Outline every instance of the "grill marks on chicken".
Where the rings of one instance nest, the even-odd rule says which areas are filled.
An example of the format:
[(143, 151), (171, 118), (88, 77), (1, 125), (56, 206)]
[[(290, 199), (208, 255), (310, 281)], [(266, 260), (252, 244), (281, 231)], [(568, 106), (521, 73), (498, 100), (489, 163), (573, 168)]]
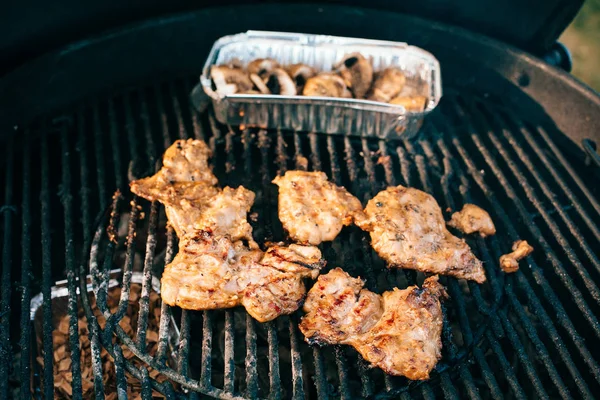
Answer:
[(161, 294), (163, 301), (170, 305), (193, 310), (203, 310), (229, 308), (242, 305), (250, 315), (260, 322), (269, 321), (281, 315), (289, 314), (297, 310), (306, 293), (303, 278), (316, 278), (323, 265), (320, 252), (317, 248), (294, 245), (287, 247), (280, 245), (273, 246), (264, 253), (256, 249), (252, 250), (243, 245), (241, 241), (234, 242), (227, 236), (217, 236), (206, 231), (198, 231), (192, 235), (186, 235), (180, 242), (180, 250), (172, 262), (166, 266), (161, 281)]
[(481, 261), (477, 259), (465, 241), (453, 236), (446, 228), (441, 210), (435, 199), (430, 195), (417, 189), (398, 186), (388, 188), (380, 192), (368, 202), (364, 215), (357, 213), (356, 223), (360, 228), (370, 233), (373, 247), (380, 256), (394, 266), (431, 273), (453, 276), (457, 278), (467, 279), (482, 283), (487, 279)]
[(353, 346), (363, 357), (366, 361), (392, 375), (401, 375), (414, 380), (428, 379), (431, 371), (441, 357), (441, 336), (443, 321), (440, 299), (447, 297), (444, 287), (438, 283), (438, 276), (427, 278), (422, 287), (412, 286), (403, 290), (396, 289), (384, 293), (380, 296), (363, 288), (364, 280), (353, 278), (339, 267), (325, 275), (321, 275), (309, 293), (303, 308), (306, 313), (299, 326), (308, 343), (329, 344), (344, 344)]
[(130, 184), (132, 192), (153, 201), (164, 203), (168, 219), (180, 239), (179, 252), (171, 263), (166, 266), (161, 281), (162, 297), (166, 304), (192, 310), (202, 310), (234, 307), (242, 304), (255, 319), (261, 322), (269, 321), (281, 315), (291, 313), (297, 310), (306, 293), (303, 278), (315, 279), (324, 264), (319, 250), (313, 246), (277, 245), (262, 252), (252, 237), (252, 229), (247, 220), (247, 215), (255, 199), (255, 193), (243, 187), (218, 189), (217, 182), (208, 165), (210, 151), (203, 141), (191, 140), (177, 140), (165, 153), (161, 170), (155, 176), (134, 181)]
[(276, 177), (273, 181), (279, 188), (278, 207), (279, 217), (284, 227), (294, 241), (316, 245), (324, 241), (331, 241), (337, 236), (343, 227), (352, 223), (356, 215), (362, 212), (362, 206), (359, 200), (348, 192), (345, 188), (339, 187), (328, 181), (325, 172), (287, 171), (284, 176)]

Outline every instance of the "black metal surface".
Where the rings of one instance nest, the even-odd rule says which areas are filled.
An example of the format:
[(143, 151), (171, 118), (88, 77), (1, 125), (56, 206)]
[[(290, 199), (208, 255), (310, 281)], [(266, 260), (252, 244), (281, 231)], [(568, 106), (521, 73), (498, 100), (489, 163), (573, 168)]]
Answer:
[[(141, 3), (130, 1), (87, 1), (83, 2), (63, 0), (52, 7), (43, 2), (35, 2), (22, 5), (15, 3), (0, 5), (0, 51), (4, 56), (4, 62), (0, 69), (0, 75), (25, 61), (53, 49), (109, 29), (145, 19), (167, 14), (214, 6), (214, 2), (182, 0), (168, 2), (148, 1)], [(579, 10), (583, 0), (521, 1), (448, 1), (432, 0), (416, 2), (398, 2), (346, 0), (347, 5), (376, 8), (386, 11), (401, 12), (463, 27), (507, 42), (538, 54), (546, 52)], [(259, 2), (234, 0), (219, 3), (234, 8), (244, 4), (255, 4)], [(282, 11), (278, 17), (285, 20), (293, 15)], [(274, 1), (269, 7), (279, 7)]]
[[(280, 5), (275, 7), (270, 4), (229, 8), (215, 8), (148, 21), (78, 43), (56, 52), (45, 55), (0, 79), (0, 137), (12, 133), (14, 125), (23, 125), (37, 116), (61, 109), (86, 97), (110, 93), (112, 88), (143, 84), (169, 77), (198, 75), (213, 42), (220, 36), (252, 29), (305, 32), (405, 41), (431, 51), (441, 62), (444, 86), (458, 90), (466, 90), (503, 98), (513, 111), (529, 115), (529, 122), (543, 126), (554, 138), (562, 131), (573, 143), (561, 141), (561, 146), (572, 147), (575, 156), (580, 156), (577, 146), (587, 137), (600, 142), (600, 127), (597, 116), (600, 112), (600, 99), (597, 94), (557, 68), (552, 68), (542, 61), (507, 45), (457, 28), (399, 14), (374, 10), (328, 5)], [(291, 14), (294, 18), (280, 18)]]

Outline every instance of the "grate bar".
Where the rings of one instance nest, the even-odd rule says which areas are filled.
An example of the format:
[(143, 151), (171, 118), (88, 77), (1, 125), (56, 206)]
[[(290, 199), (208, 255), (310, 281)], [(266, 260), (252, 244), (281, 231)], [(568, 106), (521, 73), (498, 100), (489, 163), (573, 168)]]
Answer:
[[(489, 153), (478, 140), (477, 135), (472, 135), (473, 140), (478, 142), (478, 149), (485, 156), (488, 163), (508, 194), (513, 200), (517, 210), (525, 221), (529, 221), (529, 223), (525, 224), (532, 234), (537, 237), (540, 243), (544, 243), (544, 252), (549, 259), (557, 274), (565, 286), (573, 295), (573, 300), (593, 329), (596, 335), (600, 336), (600, 325), (597, 319), (583, 298), (582, 294), (575, 286), (568, 274), (564, 269), (547, 243), (543, 238), (538, 228), (532, 224), (526, 212), (509, 184)], [(466, 151), (459, 142), (457, 138), (453, 138), (452, 142), (454, 146), (460, 154), (462, 159), (467, 165), (471, 175), (483, 189), (483, 182), (476, 170)], [(509, 230), (509, 235), (513, 241), (518, 238), (517, 232), (513, 228)], [(488, 199), (491, 201), (489, 190), (483, 190), (488, 194)], [(494, 207), (494, 211), (499, 212), (499, 208)], [(553, 289), (549, 288), (550, 292)]]
[(142, 391), (141, 389), (141, 396), (143, 400), (152, 400), (152, 388), (149, 376), (148, 371), (145, 367), (140, 367), (142, 379), (141, 380)]
[(496, 338), (492, 337), (492, 333), (488, 330), (485, 335), (503, 371), (503, 375), (506, 379), (514, 394), (516, 399), (525, 400), (528, 398), (525, 394), (515, 374), (513, 369), (508, 361), (505, 356)]
[(71, 177), (69, 163), (68, 131), (64, 125), (61, 130), (62, 170), (62, 183), (59, 195), (63, 206), (64, 218), (65, 255), (69, 293), (68, 298), (69, 330), (69, 342), (72, 359), (71, 369), (72, 373), (72, 390), (74, 399), (82, 399), (81, 364), (80, 362), (81, 352), (79, 344), (78, 323), (78, 305), (76, 287), (75, 255), (73, 246), (72, 213)]
[(115, 368), (117, 387), (117, 395), (119, 400), (128, 400), (127, 391), (127, 383), (123, 366), (125, 361), (122, 352), (121, 347), (118, 345), (114, 346), (115, 360)]
[(51, 399), (54, 395), (53, 352), (53, 342), (52, 331), (53, 329), (51, 291), (52, 281), (51, 258), (51, 244), (52, 238), (50, 234), (51, 219), (49, 181), (48, 139), (46, 134), (41, 137), (41, 194), (40, 198), (41, 202), (41, 234), (42, 256), (42, 285), (43, 307), (43, 356), (44, 364), (43, 373), (44, 399)]
[(223, 390), (229, 393), (233, 393), (234, 389), (234, 374), (235, 370), (234, 353), (234, 318), (233, 311), (229, 310), (225, 310), (225, 317), (224, 340), (225, 341), (224, 350), (224, 385)]
[[(524, 275), (520, 274), (516, 274), (516, 278), (520, 286), (527, 295), (529, 304), (539, 318), (555, 344), (563, 360), (573, 375), (580, 378), (575, 379), (576, 383), (581, 380), (579, 373), (555, 328), (552, 322), (539, 301), (536, 296)], [(598, 375), (600, 369), (587, 349), (582, 339), (571, 322), (561, 304), (545, 280), (540, 279), (539, 273), (537, 281), (543, 285), (544, 293), (549, 299), (557, 314), (560, 323), (567, 331), (579, 350), (586, 363), (594, 375), (596, 380), (600, 382)], [(516, 237), (516, 233), (510, 223), (506, 214), (499, 206), (483, 182), (474, 175), (473, 175), (491, 203), (493, 208), (498, 214), (507, 228), (511, 236)], [(484, 262), (493, 263), (485, 248), (480, 246), (486, 256), (484, 258)], [(444, 153), (449, 156), (448, 150), (441, 140), (438, 144)], [(496, 250), (496, 257), (501, 254), (497, 240), (492, 241)], [(515, 296), (512, 290), (512, 286), (507, 286), (506, 291), (508, 296)], [(466, 179), (464, 174), (460, 174), (460, 177), (463, 187), (466, 183)], [(530, 265), (535, 270), (540, 269), (534, 262)], [(583, 385), (580, 390), (586, 391), (587, 390)], [(466, 192), (467, 202), (470, 196)]]
[(200, 383), (202, 388), (207, 388), (211, 387), (212, 363), (212, 336), (213, 330), (212, 311), (203, 311), (203, 323), (202, 344), (201, 367)]
[[(166, 359), (166, 353), (168, 345), (169, 324), (171, 319), (171, 308), (165, 302), (161, 302), (161, 310), (159, 326), (159, 335), (157, 352), (156, 357), (159, 363), (164, 364)], [(184, 355), (184, 359), (178, 358), (178, 370), (183, 373), (187, 378), (187, 365), (189, 345), (189, 328), (187, 325), (188, 314), (187, 310), (182, 310), (179, 352), (179, 356)], [(165, 267), (174, 259), (175, 235), (172, 227), (168, 224), (166, 233), (167, 241), (165, 252)], [(186, 323), (186, 327), (185, 332), (183, 326), (185, 317)], [(185, 362), (185, 367), (180, 363)], [(181, 371), (183, 367), (186, 371)]]
[(553, 154), (567, 172), (568, 174), (588, 200), (589, 204), (594, 208), (597, 214), (600, 214), (600, 204), (584, 183), (568, 161), (563, 155), (554, 142), (549, 136), (547, 132), (541, 127), (535, 130), (551, 150)]
[(182, 111), (180, 105), (179, 100), (176, 93), (175, 83), (171, 81), (169, 84), (169, 92), (173, 107), (176, 118), (178, 129), (178, 139), (187, 139), (188, 136), (183, 122)]
[(246, 394), (248, 398), (256, 398), (258, 394), (257, 358), (257, 340), (254, 320), (248, 313), (246, 316), (246, 334), (245, 338), (246, 342), (246, 356), (245, 360), (246, 372)]
[(293, 393), (293, 398), (297, 400), (301, 400), (305, 398), (304, 388), (303, 387), (302, 364), (299, 339), (297, 329), (297, 324), (291, 316), (289, 317), (289, 330), (291, 350), (292, 385)]
[[(551, 230), (557, 240), (564, 250), (570, 261), (579, 269), (585, 270), (581, 262), (576, 256), (566, 238), (562, 234), (560, 229), (545, 210), (540, 201), (533, 191), (531, 187), (522, 180), (518, 178), (523, 174), (514, 163), (507, 163), (510, 170), (517, 179), (528, 198), (538, 211)], [(572, 235), (576, 238), (582, 249), (597, 271), (600, 270), (600, 262), (587, 243), (581, 233), (556, 200), (553, 193), (548, 187), (544, 180), (539, 179), (538, 183), (547, 199), (551, 202), (555, 209), (569, 229)], [(512, 148), (531, 173), (535, 173), (534, 168), (529, 158), (518, 145), (515, 145), (516, 141), (505, 124), (501, 122), (499, 116), (492, 114), (490, 119), (500, 126), (500, 129), (505, 138), (512, 144)], [(501, 156), (507, 159), (511, 159), (506, 149), (495, 135), (489, 135), (489, 138)], [(600, 300), (600, 292), (594, 284), (591, 289), (592, 293), (596, 293)], [(491, 131), (495, 131), (489, 122), (480, 122), (489, 127)], [(585, 279), (591, 281), (591, 279), (587, 274)], [(595, 300), (599, 301), (594, 295)]]
[[(189, 373), (189, 367), (188, 363), (189, 357), (190, 333), (190, 312), (187, 310), (182, 310), (181, 316), (179, 345), (178, 350), (177, 369), (183, 376), (187, 378)], [(161, 324), (163, 317), (161, 313)]]
[(270, 391), (269, 398), (272, 399), (277, 400), (281, 399), (281, 385), (279, 365), (279, 353), (278, 349), (279, 345), (276, 328), (276, 321), (271, 321), (267, 323), (268, 346), (269, 362), (269, 372)]
[[(501, 184), (505, 189), (507, 194), (513, 200), (517, 210), (523, 219), (528, 222), (526, 225), (531, 233), (537, 238), (545, 253), (550, 260), (558, 275), (564, 283), (574, 295), (574, 300), (580, 309), (586, 316), (597, 334), (600, 338), (600, 325), (579, 291), (574, 284), (547, 242), (540, 231), (530, 218), (523, 204), (519, 199), (514, 190), (500, 169), (496, 161), (477, 135), (473, 133), (473, 128), (469, 125), (470, 136), (473, 142), (488, 164)], [(577, 273), (579, 274), (590, 294), (596, 303), (600, 304), (600, 291), (591, 279), (584, 268), (574, 255), (572, 250), (556, 226), (548, 217), (547, 223), (553, 232), (557, 240), (564, 250), (567, 256), (576, 268)], [(535, 203), (533, 194), (529, 192), (529, 198), (536, 207), (540, 213), (545, 213), (540, 205)]]
[[(569, 198), (570, 202), (569, 204), (572, 205), (585, 222), (598, 241), (600, 241), (600, 230), (587, 212), (582, 206), (582, 202), (575, 196), (572, 190), (568, 188), (567, 184), (563, 178), (559, 174), (557, 170), (550, 161), (545, 153), (535, 141), (529, 129), (525, 128), (524, 123), (519, 120), (515, 120), (522, 135), (538, 158), (544, 165), (561, 189), (564, 194)], [(578, 176), (573, 176), (571, 177), (579, 179)]]
[(108, 112), (109, 130), (111, 146), (111, 152), (113, 156), (114, 169), (116, 186), (118, 188), (123, 188), (123, 181), (122, 166), (120, 154), (120, 147), (118, 139), (118, 135), (117, 120), (115, 112), (114, 103), (113, 99), (108, 100)]
[[(31, 295), (30, 281), (31, 271), (31, 248), (30, 235), (31, 221), (30, 198), (31, 166), (30, 164), (31, 152), (30, 139), (24, 141), (22, 174), (23, 180), (22, 184), (21, 239), (22, 250), (21, 255), (21, 327), (20, 338), (21, 358), (20, 362), (21, 382), (21, 395), (26, 397), (26, 393), (30, 393), (31, 361), (30, 347), (31, 341), (31, 325), (29, 315), (29, 310)], [(26, 137), (30, 132), (25, 132)]]
[(104, 140), (100, 126), (99, 105), (94, 103), (93, 112), (94, 145), (96, 162), (96, 172), (97, 186), (100, 202), (100, 208), (104, 210), (107, 206), (106, 179), (105, 176), (104, 153)]
[(146, 336), (148, 323), (149, 309), (149, 297), (151, 288), (152, 272), (152, 265), (154, 261), (154, 256), (156, 244), (156, 236), (158, 212), (158, 203), (153, 200), (151, 207), (146, 244), (146, 249), (143, 272), (141, 295), (139, 301), (139, 308), (138, 323), (136, 337), (137, 344), (141, 352), (146, 352)]
[[(90, 233), (87, 227), (91, 226), (89, 207), (89, 182), (87, 162), (88, 157), (86, 133), (83, 123), (83, 117), (80, 111), (77, 116), (78, 126), (78, 140), (77, 151), (79, 152), (81, 189), (80, 191), (81, 201), (81, 211), (83, 228), (84, 248), (89, 248), (90, 240)], [(101, 346), (98, 333), (99, 328), (96, 320), (89, 321), (91, 354), (92, 356), (92, 369), (95, 376), (102, 376)], [(94, 379), (94, 392), (97, 399), (104, 399), (104, 388), (102, 379)], [(80, 276), (86, 276), (86, 265), (80, 264)], [(83, 295), (82, 302), (87, 302), (87, 296)]]
[(12, 355), (12, 351), (10, 340), (9, 323), (11, 291), (11, 273), (12, 259), (11, 255), (12, 241), (12, 230), (13, 218), (16, 213), (15, 206), (12, 205), (13, 199), (14, 152), (9, 150), (15, 147), (11, 134), (5, 154), (6, 159), (5, 180), (4, 203), (0, 209), (0, 213), (3, 217), (3, 228), (2, 265), (2, 289), (0, 293), (0, 350), (5, 358), (5, 362), (0, 363), (0, 398), (8, 398), (8, 378)]

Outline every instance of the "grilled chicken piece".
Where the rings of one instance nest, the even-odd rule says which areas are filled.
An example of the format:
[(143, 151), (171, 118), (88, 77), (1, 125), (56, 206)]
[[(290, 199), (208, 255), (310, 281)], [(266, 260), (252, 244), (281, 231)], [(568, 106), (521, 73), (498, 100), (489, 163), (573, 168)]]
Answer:
[(359, 53), (351, 53), (353, 54), (346, 55), (342, 61), (334, 67), (338, 71), (348, 87), (352, 90), (355, 98), (364, 98), (373, 81), (373, 68), (370, 62), (363, 56)]
[(406, 81), (406, 77), (399, 69), (390, 67), (385, 69), (377, 74), (373, 83), (373, 85), (367, 96), (369, 100), (384, 102), (389, 102), (401, 92), (405, 85)]
[(416, 189), (398, 186), (388, 188), (380, 192), (367, 203), (364, 216), (357, 213), (356, 223), (361, 229), (370, 232), (373, 247), (380, 256), (394, 266), (431, 273), (453, 276), (457, 278), (467, 279), (482, 283), (487, 279), (481, 261), (476, 258), (465, 241), (453, 236), (446, 228), (440, 207), (431, 195)]
[(447, 224), (449, 226), (457, 229), (466, 234), (471, 234), (477, 232), (483, 237), (491, 236), (496, 233), (496, 228), (489, 214), (481, 208), (473, 204), (465, 204), (461, 211), (453, 213), (451, 219)]
[(412, 112), (424, 112), (427, 101), (427, 97), (419, 95), (411, 96), (404, 96), (400, 95), (392, 99), (389, 103), (391, 104), (402, 105), (407, 111)]
[(179, 238), (196, 230), (207, 230), (216, 235), (229, 235), (233, 241), (246, 240), (253, 249), (258, 247), (252, 238), (252, 229), (246, 218), (255, 198), (254, 193), (243, 187), (235, 189), (227, 187), (222, 190), (214, 186), (218, 182), (208, 166), (210, 151), (202, 140), (178, 140), (166, 150), (163, 159), (163, 167), (154, 176), (130, 182), (130, 186), (133, 193), (152, 201), (157, 200), (164, 204), (169, 222), (176, 232)]
[(523, 240), (517, 240), (512, 247), (513, 252), (501, 256), (499, 260), (501, 268), (505, 273), (512, 273), (518, 271), (519, 267), (519, 261), (532, 253), (534, 249), (527, 241)]
[(303, 90), (302, 94), (306, 96), (331, 97), (352, 98), (352, 95), (346, 86), (343, 78), (336, 74), (330, 73), (321, 73), (307, 80)]
[(157, 200), (166, 186), (176, 183), (203, 183), (211, 185), (216, 185), (218, 181), (208, 165), (208, 160), (211, 156), (211, 152), (204, 141), (189, 139), (187, 140), (177, 140), (166, 150), (163, 156), (163, 166), (156, 174), (150, 177), (133, 181), (131, 185), (132, 190), (139, 190), (141, 193), (134, 193), (151, 200)]
[(384, 293), (380, 296), (363, 288), (364, 282), (360, 279), (353, 278), (338, 267), (325, 275), (321, 275), (307, 296), (303, 309), (307, 314), (303, 317), (299, 327), (309, 344), (344, 344), (353, 346), (367, 361), (391, 375), (401, 375), (413, 380), (429, 379), (429, 374), (441, 357), (441, 336), (443, 321), (440, 299), (447, 297), (444, 287), (438, 283), (438, 277), (434, 276), (426, 279), (421, 289), (415, 285), (403, 290), (396, 289)]
[(362, 206), (359, 200), (350, 194), (346, 189), (339, 187), (328, 181), (325, 172), (287, 171), (284, 176), (276, 177), (273, 181), (279, 188), (278, 207), (280, 219), (284, 227), (294, 241), (316, 245), (324, 241), (331, 241), (338, 235), (343, 226), (351, 224), (356, 214), (362, 212)]
[(253, 89), (253, 84), (248, 75), (242, 68), (223, 65), (219, 66), (213, 66), (210, 72), (213, 83), (216, 90), (219, 94), (228, 95), (239, 93), (245, 93)]
[(306, 293), (303, 278), (315, 278), (324, 264), (319, 250), (313, 247), (294, 245), (287, 246), (277, 245), (268, 249), (266, 253), (248, 248), (241, 242), (232, 242), (228, 236), (217, 236), (205, 231), (198, 231), (193, 234), (187, 235), (180, 241), (178, 253), (172, 262), (166, 266), (161, 281), (161, 298), (169, 305), (192, 310), (203, 310), (227, 308), (243, 305), (251, 316), (261, 322), (269, 321), (281, 315), (290, 314), (297, 310)]

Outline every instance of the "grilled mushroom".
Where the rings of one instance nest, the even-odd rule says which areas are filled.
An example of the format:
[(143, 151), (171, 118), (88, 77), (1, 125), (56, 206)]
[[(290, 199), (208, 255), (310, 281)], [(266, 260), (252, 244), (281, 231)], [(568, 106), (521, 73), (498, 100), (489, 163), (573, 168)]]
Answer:
[(307, 80), (303, 90), (303, 95), (308, 96), (331, 97), (341, 97), (348, 98), (352, 96), (343, 79), (339, 75), (331, 73), (322, 73)]
[(257, 74), (260, 78), (265, 79), (274, 69), (279, 68), (279, 64), (276, 60), (269, 58), (262, 58), (251, 61), (247, 67), (248, 74)]
[(298, 93), (301, 93), (307, 80), (312, 77), (316, 75), (315, 69), (305, 64), (298, 63), (300, 64), (294, 64), (287, 67), (287, 71), (290, 76), (295, 82)]
[(414, 112), (423, 112), (425, 108), (428, 99), (424, 96), (420, 95), (409, 96), (399, 95), (391, 100), (389, 103), (392, 104), (402, 105), (407, 111)]
[(281, 68), (276, 68), (268, 74), (264, 82), (270, 93), (274, 94), (283, 95), (296, 95), (296, 86), (292, 78), (288, 75), (286, 71)]
[(260, 76), (256, 74), (252, 73), (251, 75), (250, 73), (250, 79), (258, 90), (258, 93), (263, 94), (270, 94), (269, 90)]
[(352, 91), (355, 98), (364, 98), (372, 83), (373, 79), (373, 68), (370, 62), (365, 57), (358, 53), (353, 53), (348, 55), (339, 63), (334, 67), (340, 73), (346, 84)]
[(237, 67), (221, 66), (213, 66), (211, 69), (211, 76), (215, 90), (220, 94), (227, 95), (238, 93), (244, 93), (253, 89), (253, 85), (247, 74), (242, 69)]
[(399, 94), (405, 85), (406, 79), (403, 73), (398, 68), (387, 68), (378, 73), (368, 96), (369, 100), (379, 101), (387, 103)]

